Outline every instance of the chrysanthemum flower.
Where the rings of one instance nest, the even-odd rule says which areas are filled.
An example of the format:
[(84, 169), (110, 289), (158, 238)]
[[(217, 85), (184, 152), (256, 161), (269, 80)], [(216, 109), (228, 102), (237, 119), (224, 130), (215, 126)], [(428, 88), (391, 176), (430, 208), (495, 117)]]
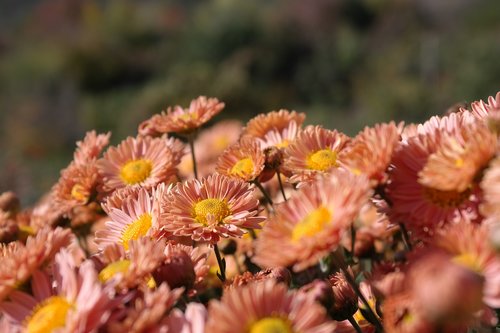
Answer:
[(103, 179), (103, 191), (110, 192), (123, 187), (141, 185), (139, 186), (150, 188), (160, 183), (169, 181), (176, 174), (174, 155), (164, 139), (160, 138), (142, 137), (135, 138), (129, 137), (116, 147), (110, 147), (105, 153), (103, 158), (98, 161), (99, 172)]
[(221, 174), (234, 178), (249, 182), (254, 180), (259, 176), (263, 169), (265, 160), (264, 155), (258, 143), (254, 140), (250, 138), (247, 138), (229, 147), (220, 157), (217, 164), (216, 171)]
[(105, 247), (109, 244), (118, 243), (122, 245), (127, 251), (129, 248), (129, 241), (138, 239), (141, 237), (150, 235), (158, 229), (158, 216), (159, 210), (155, 208), (157, 198), (154, 191), (151, 195), (146, 188), (137, 189), (137, 194), (122, 202), (121, 208), (110, 207), (108, 214), (111, 220), (105, 223), (106, 229), (97, 231), (96, 234), (96, 243), (98, 243), (101, 249)]
[(19, 242), (10, 243), (6, 245), (0, 245), (0, 301), (6, 297), (12, 289), (22, 284), (30, 278), (34, 271), (53, 259), (54, 256), (61, 248), (69, 245), (71, 240), (71, 231), (67, 229), (56, 228), (54, 231), (49, 228), (43, 228), (34, 236), (28, 237), (25, 245)]
[(111, 134), (110, 132), (103, 134), (98, 134), (94, 131), (86, 132), (86, 135), (83, 140), (76, 143), (77, 147), (73, 159), (76, 164), (83, 165), (96, 160), (99, 156), (104, 148), (108, 145)]
[(185, 313), (176, 308), (171, 311), (166, 321), (166, 325), (168, 328), (167, 332), (172, 331), (172, 332), (193, 333), (205, 333), (205, 325), (207, 318), (207, 310), (203, 304), (191, 302), (186, 307)]
[(488, 168), (485, 172), (482, 180), (480, 184), (482, 190), (484, 194), (484, 201), (481, 206), (481, 212), (486, 218), (485, 223), (490, 224), (500, 224), (500, 205), (498, 204), (500, 201), (500, 157), (496, 157), (490, 164)]
[(382, 311), (384, 314), (384, 328), (387, 333), (431, 333), (435, 332), (435, 328), (423, 317), (421, 309), (419, 307), (413, 299), (411, 293), (402, 293), (389, 297), (383, 304)]
[(392, 154), (399, 140), (399, 134), (401, 125), (397, 126), (393, 121), (387, 124), (378, 124), (371, 128), (367, 127), (354, 138), (349, 148), (341, 151), (339, 157), (340, 164), (345, 168), (355, 174), (363, 174), (367, 176), (374, 185), (385, 181), (386, 177), (386, 171), (392, 158)]
[(299, 271), (317, 263), (324, 256), (337, 248), (345, 231), (351, 224), (361, 208), (367, 201), (370, 195), (369, 183), (366, 177), (356, 176), (344, 171), (339, 170), (334, 173), (300, 189), (294, 196), (277, 208), (275, 217), (270, 219), (265, 225), (257, 240), (256, 247), (256, 255), (253, 260), (258, 264), (267, 267), (282, 266), (286, 267), (292, 265), (295, 272)]
[(489, 229), (485, 226), (480, 226), (462, 222), (455, 225), (451, 225), (438, 233), (432, 243), (437, 248), (443, 250), (452, 257), (453, 262), (463, 266), (484, 277), (485, 281), (484, 285), (483, 298), (484, 303), (493, 308), (500, 308), (500, 258), (488, 241)]
[(483, 100), (472, 102), (470, 108), (472, 113), (479, 118), (484, 119), (493, 114), (500, 111), (500, 92), (497, 92), (495, 97), (489, 95), (487, 102), (481, 101)]
[(173, 132), (183, 134), (187, 134), (197, 129), (206, 123), (221, 111), (225, 105), (216, 98), (208, 98), (204, 96), (201, 96), (196, 99), (191, 101), (190, 106), (186, 109), (180, 106), (176, 106), (172, 108), (168, 108), (166, 113), (163, 112), (154, 116), (140, 125), (139, 132), (144, 134), (167, 133)]
[(295, 123), (295, 128), (300, 128), (305, 119), (305, 114), (294, 111), (290, 111), (283, 109), (278, 111), (274, 111), (264, 114), (260, 114), (250, 120), (246, 125), (243, 131), (243, 136), (252, 136), (252, 137), (264, 139), (267, 134), (272, 131), (280, 133), (289, 127), (292, 122)]
[[(462, 133), (467, 131), (468, 126), (474, 126), (474, 120), (468, 113), (459, 113), (440, 118), (435, 116), (418, 128), (419, 133), (400, 144), (393, 157), (389, 183), (386, 192), (392, 204), (389, 214), (391, 220), (397, 223), (404, 223), (407, 228), (416, 235), (424, 239), (433, 233), (439, 226), (450, 222), (462, 220), (478, 221), (482, 218), (478, 211), (478, 205), (482, 195), (479, 187), (475, 180), (470, 181), (464, 190), (460, 190), (470, 177), (480, 171), (473, 167), (462, 176), (458, 171), (454, 173), (459, 180), (453, 180), (454, 189), (444, 190), (428, 186), (422, 185), (421, 171), (425, 169), (433, 154), (438, 154), (443, 145), (443, 137), (450, 136), (455, 137), (459, 142)], [(465, 161), (468, 157), (463, 155), (458, 160), (458, 165), (466, 166)], [(429, 184), (439, 183), (439, 177), (431, 177), (434, 181), (422, 181)], [(481, 153), (477, 160), (487, 161), (488, 157)], [(435, 174), (439, 173), (439, 169), (433, 168)], [(454, 160), (448, 164), (455, 164)], [(423, 176), (430, 176), (428, 172)]]
[(299, 124), (295, 120), (291, 120), (287, 127), (280, 130), (276, 129), (269, 130), (263, 137), (254, 137), (260, 144), (263, 150), (270, 147), (286, 148), (289, 144), (295, 140), (301, 129)]
[(152, 278), (151, 273), (161, 264), (163, 257), (163, 250), (166, 244), (162, 241), (158, 241), (143, 237), (129, 242), (129, 251), (127, 251), (119, 244), (110, 244), (97, 256), (99, 273), (98, 277), (101, 282), (106, 283), (113, 279), (113, 284), (119, 288), (124, 290), (136, 287), (142, 285), (146, 285), (149, 287), (156, 287), (155, 281)]
[(175, 304), (181, 295), (183, 291), (182, 289), (170, 289), (166, 283), (162, 283), (156, 290), (146, 290), (143, 296), (136, 299), (132, 306), (126, 308), (123, 312), (122, 316), (108, 322), (107, 327), (107, 331), (113, 333), (118, 333), (129, 332), (133, 333), (148, 332), (165, 332), (165, 330), (160, 330), (160, 327), (166, 327), (166, 314)]
[(288, 291), (284, 284), (276, 284), (272, 279), (264, 282), (251, 284), (242, 287), (226, 290), (220, 301), (212, 301), (209, 306), (208, 321), (206, 327), (206, 333), (258, 333), (271, 332), (290, 333), (294, 332), (309, 333), (329, 333), (334, 331), (335, 323), (327, 318), (325, 309), (310, 298)]
[(197, 241), (205, 241), (214, 244), (222, 237), (241, 237), (248, 228), (260, 229), (259, 223), (266, 219), (258, 215), (258, 201), (253, 195), (253, 186), (238, 180), (234, 180), (222, 175), (215, 174), (201, 180), (191, 180), (184, 183), (180, 183), (172, 189), (171, 194), (162, 207), (162, 229), (176, 236), (187, 236)]
[(58, 329), (63, 329), (69, 332), (95, 332), (108, 318), (113, 304), (110, 299), (109, 290), (104, 290), (97, 280), (97, 275), (91, 262), (87, 261), (77, 269), (69, 253), (62, 251), (56, 255), (54, 270), (55, 282), (53, 287), (48, 275), (39, 271), (35, 272), (32, 282), (32, 289), (34, 297), (23, 292), (17, 291), (11, 292), (10, 301), (1, 303), (0, 308), (13, 324), (27, 332), (52, 332)]
[(341, 150), (345, 148), (350, 139), (349, 137), (335, 130), (331, 131), (318, 126), (309, 126), (297, 136), (296, 140), (287, 147), (284, 151), (284, 168), (294, 176), (290, 177), (290, 182), (295, 183), (301, 181), (307, 181), (312, 179), (319, 173), (324, 173), (339, 166), (338, 156)]

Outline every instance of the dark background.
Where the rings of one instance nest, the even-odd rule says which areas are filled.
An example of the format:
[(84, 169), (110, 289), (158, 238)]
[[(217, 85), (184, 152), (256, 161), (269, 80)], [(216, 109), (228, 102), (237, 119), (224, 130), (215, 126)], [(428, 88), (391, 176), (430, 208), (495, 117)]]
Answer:
[(32, 203), (58, 179), (60, 169), (70, 162), (76, 141), (82, 138), (87, 130), (112, 131), (114, 144), (135, 133), (138, 123), (169, 105), (184, 105), (199, 95), (215, 96), (226, 103), (226, 109), (216, 119), (237, 118), (245, 122), (256, 114), (282, 108), (293, 109), (307, 113), (307, 123), (319, 123), (353, 135), (364, 126), (393, 119), (411, 122), (422, 121), (431, 115), (443, 113), (455, 103), (484, 99), (500, 90), (500, 1), (496, 0), (407, 0), (292, 0), (288, 1), (256, 0), (99, 1), (87, 0), (0, 0), (0, 191), (15, 190), (26, 204)]

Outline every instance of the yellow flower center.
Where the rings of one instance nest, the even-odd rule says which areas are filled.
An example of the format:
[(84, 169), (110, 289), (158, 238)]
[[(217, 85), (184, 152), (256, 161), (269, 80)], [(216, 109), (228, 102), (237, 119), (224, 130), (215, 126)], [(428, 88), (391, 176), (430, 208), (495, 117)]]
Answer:
[(311, 237), (322, 231), (327, 224), (331, 221), (332, 215), (330, 211), (326, 208), (321, 206), (310, 213), (302, 220), (295, 226), (292, 232), (292, 241), (296, 242), (300, 240), (304, 237)]
[(463, 202), (469, 198), (471, 192), (470, 189), (466, 189), (466, 190), (462, 192), (458, 192), (453, 190), (449, 191), (443, 191), (427, 187), (424, 187), (424, 196), (430, 201), (434, 204), (442, 208), (451, 208), (456, 207), (463, 203)]
[(226, 202), (222, 200), (210, 198), (202, 200), (195, 204), (193, 216), (197, 222), (204, 225), (208, 225), (207, 217), (211, 215), (217, 224), (222, 223), (223, 219), (230, 215), (230, 210)]
[(72, 305), (63, 298), (58, 296), (54, 296), (47, 299), (35, 307), (32, 315), (27, 319), (26, 332), (31, 333), (50, 333), (57, 328), (64, 327), (66, 320), (66, 316)]
[(251, 333), (293, 333), (290, 323), (286, 320), (281, 318), (275, 317), (267, 317), (262, 319), (261, 319), (256, 322), (252, 324), (248, 332)]
[(108, 264), (105, 268), (101, 270), (98, 277), (101, 282), (106, 282), (119, 273), (123, 273), (123, 274), (127, 272), (131, 263), (130, 260), (119, 260), (115, 262)]
[(275, 147), (280, 148), (284, 148), (288, 147), (290, 142), (288, 141), (290, 140), (285, 139), (284, 140), (275, 145)]
[(149, 177), (151, 173), (153, 165), (150, 160), (143, 159), (134, 160), (130, 161), (123, 166), (120, 172), (120, 176), (123, 181), (124, 182), (129, 185), (132, 185), (140, 183)]
[(231, 175), (241, 177), (246, 177), (252, 174), (254, 170), (254, 164), (251, 158), (245, 158), (240, 160), (232, 167), (232, 168), (230, 172)]
[(465, 253), (456, 256), (452, 258), (452, 262), (466, 268), (471, 270), (476, 273), (483, 274), (483, 272), (482, 265), (478, 262), (478, 258), (475, 256), (469, 253)]
[(88, 199), (87, 194), (84, 187), (80, 184), (79, 185), (78, 183), (74, 185), (71, 190), (71, 197), (76, 200), (82, 202), (86, 202)]
[(306, 164), (308, 168), (314, 170), (325, 171), (333, 167), (337, 166), (336, 160), (337, 156), (336, 152), (335, 152), (330, 149), (323, 149), (318, 151), (317, 151), (308, 156), (306, 160)]
[(146, 235), (152, 225), (152, 217), (150, 213), (145, 213), (136, 220), (127, 226), (124, 230), (122, 234), (121, 240), (124, 247), (127, 251), (129, 248), (129, 244), (128, 244), (130, 240), (135, 240), (141, 237)]

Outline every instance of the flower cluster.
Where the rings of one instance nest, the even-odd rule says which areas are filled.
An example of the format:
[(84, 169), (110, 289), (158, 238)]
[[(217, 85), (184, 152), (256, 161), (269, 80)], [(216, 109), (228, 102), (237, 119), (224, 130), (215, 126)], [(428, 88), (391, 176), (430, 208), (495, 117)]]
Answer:
[(384, 123), (365, 128), (354, 137), (316, 125), (303, 126), (306, 115), (295, 111), (281, 110), (258, 115), (243, 126), (237, 121), (223, 121), (209, 128), (203, 127), (225, 107), (217, 98), (198, 97), (186, 108), (177, 105), (140, 123), (136, 134), (110, 147), (110, 134), (87, 133), (54, 187), (33, 207), (23, 209), (13, 192), (0, 194), (0, 332), (150, 332), (219, 333), (440, 332), (495, 331), (500, 303), (500, 103), (500, 93), (493, 97), (470, 104), (470, 108), (431, 118), (422, 124)]

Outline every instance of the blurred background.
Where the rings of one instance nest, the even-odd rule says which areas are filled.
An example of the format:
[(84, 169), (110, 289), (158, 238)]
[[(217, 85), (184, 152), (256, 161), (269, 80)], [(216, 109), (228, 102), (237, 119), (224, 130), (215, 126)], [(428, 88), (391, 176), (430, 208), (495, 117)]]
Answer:
[(500, 0), (282, 0), (173, 0), (169, 1), (23, 0), (0, 0), (0, 191), (13, 190), (20, 196), (24, 205), (32, 203), (58, 179), (60, 170), (71, 161), (75, 144), (88, 130), (113, 131), (112, 142), (116, 144), (128, 135), (135, 135), (138, 123), (170, 105), (187, 105), (190, 100), (200, 95), (217, 97), (226, 103), (226, 109), (215, 119), (236, 118), (244, 122), (259, 113), (281, 108), (293, 109), (307, 113), (307, 123), (317, 123), (355, 135), (363, 126), (393, 119), (411, 122), (422, 121), (431, 115), (443, 113), (455, 103), (484, 99), (500, 90)]

